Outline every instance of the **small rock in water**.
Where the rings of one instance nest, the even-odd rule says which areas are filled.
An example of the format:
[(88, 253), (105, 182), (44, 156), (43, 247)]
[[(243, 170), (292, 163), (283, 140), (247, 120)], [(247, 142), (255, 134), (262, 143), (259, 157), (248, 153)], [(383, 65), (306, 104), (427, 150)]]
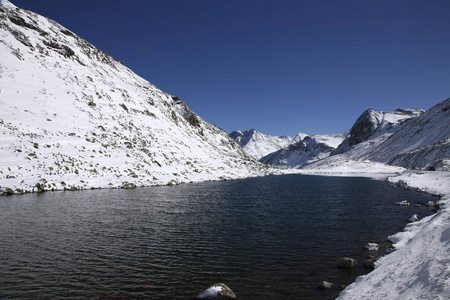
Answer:
[(426, 202), (425, 205), (427, 206), (431, 206), (431, 207), (435, 206), (435, 202), (430, 200), (431, 201)]
[(417, 214), (412, 215), (409, 219), (406, 220), (409, 222), (415, 222), (420, 220), (422, 218)]
[(339, 258), (338, 262), (337, 260), (337, 265), (339, 268), (354, 269), (357, 267), (357, 261), (354, 259), (346, 257), (341, 257), (343, 258)]
[(380, 246), (378, 245), (380, 244), (374, 243), (368, 243), (364, 246), (367, 250), (372, 251), (378, 251)]
[(333, 283), (325, 281), (323, 281), (318, 284), (318, 288), (323, 290), (324, 289), (329, 289), (333, 287)]
[(237, 297), (234, 293), (229, 287), (222, 283), (217, 283), (212, 285), (207, 289), (203, 292), (197, 296), (197, 299), (237, 299)]
[(375, 262), (379, 259), (375, 257), (369, 257), (369, 258), (365, 260), (363, 264), (364, 268), (371, 269), (375, 269)]
[(406, 206), (410, 206), (412, 204), (408, 201), (405, 200), (398, 202), (395, 202), (396, 205)]

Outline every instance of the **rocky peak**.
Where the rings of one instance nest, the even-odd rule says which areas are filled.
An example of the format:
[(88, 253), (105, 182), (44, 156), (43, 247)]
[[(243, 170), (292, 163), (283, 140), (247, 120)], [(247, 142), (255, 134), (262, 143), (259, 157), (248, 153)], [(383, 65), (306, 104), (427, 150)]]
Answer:
[(401, 108), (394, 111), (378, 111), (371, 109), (364, 111), (356, 121), (350, 130), (348, 138), (334, 151), (333, 150), (332, 155), (343, 153), (347, 151), (354, 146), (368, 140), (368, 139), (388, 132), (400, 124), (409, 119), (411, 119), (421, 115), (425, 111), (422, 109), (415, 109)]

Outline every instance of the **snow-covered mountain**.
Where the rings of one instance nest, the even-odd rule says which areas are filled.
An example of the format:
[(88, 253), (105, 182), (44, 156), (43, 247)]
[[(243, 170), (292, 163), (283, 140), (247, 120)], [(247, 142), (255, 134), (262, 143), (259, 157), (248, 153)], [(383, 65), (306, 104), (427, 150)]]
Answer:
[[(279, 149), (260, 158), (260, 162), (274, 166), (286, 168), (301, 168), (321, 170), (341, 169), (348, 170), (348, 161), (370, 162), (377, 162), (407, 168), (450, 170), (450, 98), (427, 110), (419, 109), (400, 108), (394, 111), (377, 111), (369, 109), (362, 113), (352, 127), (350, 131), (335, 135), (329, 135), (301, 136), (299, 141), (291, 143), (287, 146), (276, 142), (278, 137), (273, 137), (261, 134), (254, 130), (243, 132), (233, 132), (231, 136), (241, 144), (244, 150), (251, 155), (255, 155), (256, 150), (261, 149), (268, 151), (275, 149), (272, 145), (276, 145)], [(287, 144), (287, 139), (280, 139)]]
[(362, 113), (351, 129), (348, 137), (332, 154), (338, 154), (343, 153), (349, 150), (354, 146), (367, 140), (375, 138), (395, 132), (397, 126), (403, 123), (404, 121), (421, 115), (424, 111), (423, 109), (412, 109), (402, 108), (394, 111), (377, 111), (369, 109)]
[[(339, 146), (337, 150), (333, 152), (331, 156), (308, 166), (307, 169), (327, 169), (331, 166), (335, 166), (349, 160), (360, 161), (368, 160), (408, 168), (450, 170), (450, 99), (447, 99), (424, 112), (420, 110), (401, 110), (412, 117), (402, 117), (398, 115), (394, 116), (395, 120), (386, 126), (380, 126), (382, 119), (373, 116), (381, 116), (383, 112), (366, 111), (358, 119), (350, 132), (350, 137)], [(388, 112), (391, 116), (392, 121), (392, 112)], [(367, 131), (372, 133), (367, 135)]]
[(433, 168), (448, 169), (450, 166), (450, 98), (434, 106), (420, 116), (403, 123), (386, 141), (368, 149), (366, 153), (361, 154), (360, 156), (371, 160), (409, 168), (420, 168), (418, 169)]
[(323, 135), (314, 135), (310, 136), (304, 133), (299, 133), (292, 136), (273, 136), (264, 134), (253, 129), (245, 131), (234, 131), (229, 135), (237, 141), (248, 154), (256, 158), (262, 163), (279, 167), (300, 167), (306, 164), (326, 157), (342, 143), (348, 136), (347, 132), (337, 134)]
[(265, 164), (282, 167), (301, 167), (312, 162), (329, 156), (330, 154), (335, 148), (329, 146), (324, 143), (320, 143), (316, 140), (308, 136), (302, 140), (289, 146), (272, 153), (260, 159), (259, 161)]
[(263, 157), (278, 150), (300, 141), (308, 135), (304, 133), (300, 133), (290, 136), (273, 136), (265, 134), (255, 130), (254, 128), (250, 130), (242, 131), (233, 131), (230, 135), (234, 140), (238, 142), (245, 151), (248, 154), (259, 160)]
[(133, 72), (120, 62), (79, 37), (74, 33), (53, 21), (32, 12), (18, 8), (8, 1), (2, 0), (0, 4), (0, 158), (0, 186), (29, 190), (36, 184), (49, 189), (133, 186), (234, 178), (262, 175), (268, 169), (246, 154), (238, 144), (220, 129), (206, 122), (177, 97), (167, 94)]

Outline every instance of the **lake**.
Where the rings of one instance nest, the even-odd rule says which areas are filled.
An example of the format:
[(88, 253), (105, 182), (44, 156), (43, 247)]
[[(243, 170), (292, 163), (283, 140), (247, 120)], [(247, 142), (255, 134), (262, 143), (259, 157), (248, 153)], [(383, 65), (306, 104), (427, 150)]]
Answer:
[[(172, 186), (141, 188), (130, 190), (121, 189), (56, 192), (0, 197), (0, 299), (191, 299), (215, 282), (222, 282), (228, 285), (240, 299), (332, 299), (338, 296), (339, 288), (323, 291), (316, 288), (319, 282), (325, 280), (338, 284), (350, 284), (357, 275), (366, 274), (361, 262), (370, 252), (362, 247), (368, 242), (377, 241), (387, 248), (386, 237), (403, 229), (407, 218), (416, 213), (423, 216), (433, 213), (429, 207), (401, 207), (392, 203), (407, 200), (414, 204), (436, 199), (431, 196), (394, 187), (386, 182), (366, 178), (283, 175), (224, 182), (209, 182)], [(342, 255), (358, 259), (359, 267), (353, 271), (338, 269), (335, 262)]]

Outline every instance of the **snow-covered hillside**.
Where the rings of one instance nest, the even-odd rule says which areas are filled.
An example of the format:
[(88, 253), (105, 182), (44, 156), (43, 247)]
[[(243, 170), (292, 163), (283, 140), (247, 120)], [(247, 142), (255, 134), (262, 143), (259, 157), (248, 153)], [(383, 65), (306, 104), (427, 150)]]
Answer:
[(449, 169), (450, 149), (450, 99), (447, 99), (429, 109), (424, 114), (405, 123), (391, 136), (384, 142), (370, 149), (367, 154), (367, 158), (372, 160), (410, 168), (417, 168), (422, 169), (431, 167), (434, 168), (444, 168)]
[[(359, 161), (368, 160), (408, 168), (425, 169), (429, 168), (443, 170), (449, 170), (450, 154), (450, 98), (439, 103), (420, 115), (414, 114), (415, 117), (402, 120), (380, 130), (375, 130), (376, 133), (364, 140), (354, 144), (345, 151), (340, 154), (332, 156), (307, 167), (311, 169), (326, 168), (331, 164), (335, 164), (340, 161), (351, 160), (355, 160)], [(353, 132), (357, 131), (360, 117), (351, 130), (350, 138)], [(343, 144), (349, 145), (350, 137)], [(341, 145), (332, 155), (342, 149)], [(369, 126), (363, 126), (363, 128), (372, 128)]]
[(138, 186), (207, 180), (212, 180), (263, 175), (267, 169), (245, 153), (238, 144), (220, 129), (206, 122), (177, 97), (165, 93), (134, 73), (118, 61), (55, 22), (32, 12), (18, 8), (8, 1), (1, 1), (0, 16), (0, 186), (28, 190), (38, 183), (47, 189), (107, 187), (118, 187), (130, 182)]

